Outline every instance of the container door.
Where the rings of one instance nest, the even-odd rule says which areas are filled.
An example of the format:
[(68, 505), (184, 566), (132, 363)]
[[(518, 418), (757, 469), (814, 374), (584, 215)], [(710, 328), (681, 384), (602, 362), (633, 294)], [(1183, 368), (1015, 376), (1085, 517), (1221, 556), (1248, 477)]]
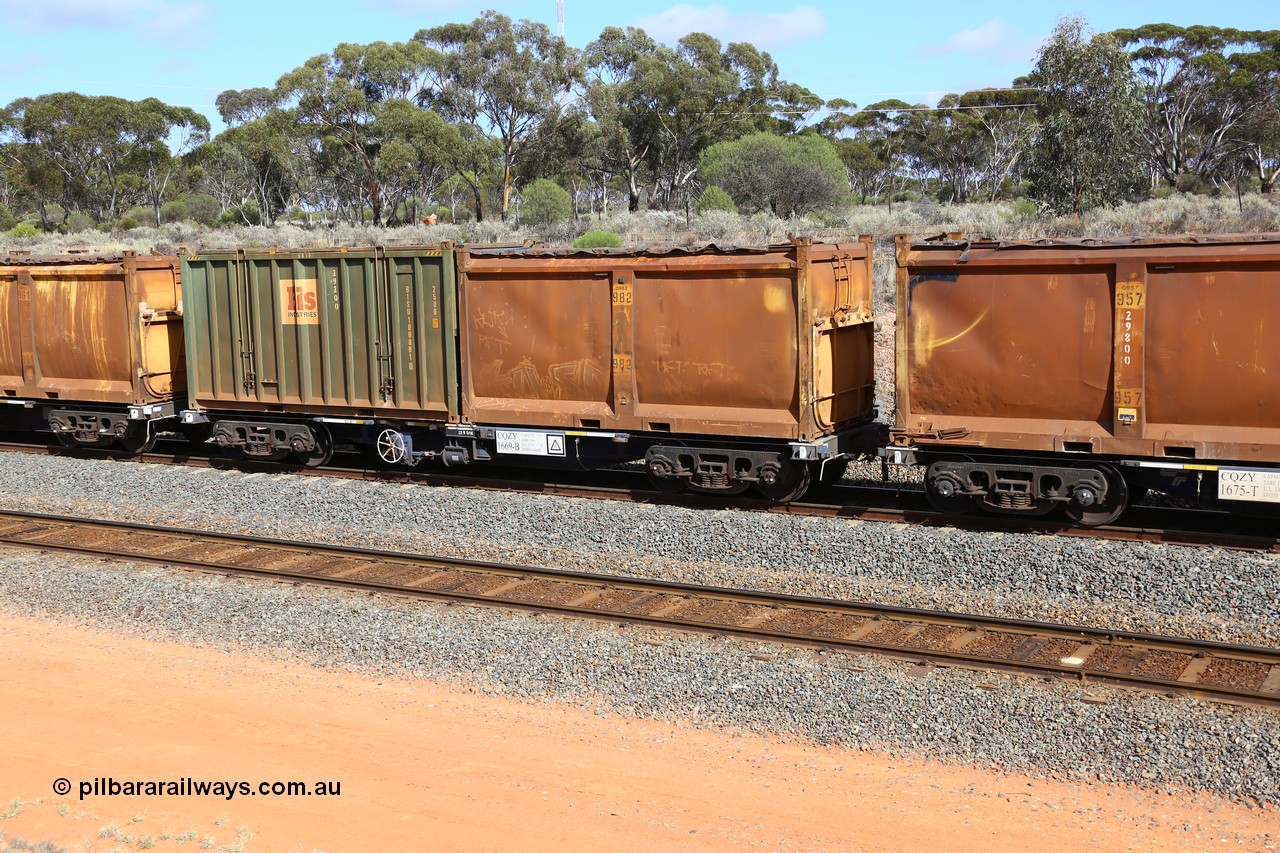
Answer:
[(807, 277), (807, 319), (800, 327), (799, 334), (802, 341), (806, 328), (813, 329), (811, 383), (813, 425), (805, 425), (820, 433), (837, 429), (844, 425), (872, 419), (874, 403), (874, 329), (871, 302), (871, 252), (869, 242), (859, 244), (815, 245), (809, 250), (810, 262)]
[(6, 397), (15, 398), (25, 398), (37, 396), (34, 354), (32, 347), (31, 324), (31, 276), (29, 270), (16, 267), (0, 280), (0, 317), (5, 321), (0, 331), (0, 384)]
[(19, 302), (27, 304), (31, 319), (22, 323), (24, 376), (36, 385), (42, 399), (124, 403), (135, 401), (134, 385), (137, 378), (133, 340), (137, 333), (137, 306), (127, 287), (125, 271), (120, 265), (97, 265), (39, 266), (18, 276)]

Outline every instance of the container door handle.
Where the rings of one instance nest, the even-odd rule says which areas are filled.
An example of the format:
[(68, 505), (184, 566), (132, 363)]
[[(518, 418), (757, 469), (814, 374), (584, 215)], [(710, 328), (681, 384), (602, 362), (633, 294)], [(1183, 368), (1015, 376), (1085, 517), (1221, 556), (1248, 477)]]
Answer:
[(388, 352), (384, 355), (381, 341), (375, 342), (376, 356), (379, 366), (379, 372), (381, 379), (379, 390), (382, 401), (386, 402), (394, 395), (395, 379), (391, 372), (392, 355)]

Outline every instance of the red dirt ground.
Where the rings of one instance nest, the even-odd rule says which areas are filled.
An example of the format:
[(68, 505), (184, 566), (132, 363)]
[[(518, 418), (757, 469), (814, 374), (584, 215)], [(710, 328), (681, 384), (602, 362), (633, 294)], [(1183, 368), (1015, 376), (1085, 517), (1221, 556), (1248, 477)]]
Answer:
[[(1160, 795), (1098, 785), (1070, 785), (772, 739), (742, 732), (716, 732), (596, 713), (574, 706), (481, 696), (449, 684), (375, 679), (221, 650), (138, 639), (51, 622), (0, 617), (0, 828), (7, 839), (49, 840), (78, 852), (122, 849), (258, 851), (463, 850), (726, 850), (991, 851), (1275, 849), (1280, 815), (1206, 797)], [(96, 777), (132, 780), (334, 781), (342, 784), (337, 797), (78, 796), (78, 784)], [(60, 776), (73, 783), (69, 796), (56, 796), (50, 786)]]

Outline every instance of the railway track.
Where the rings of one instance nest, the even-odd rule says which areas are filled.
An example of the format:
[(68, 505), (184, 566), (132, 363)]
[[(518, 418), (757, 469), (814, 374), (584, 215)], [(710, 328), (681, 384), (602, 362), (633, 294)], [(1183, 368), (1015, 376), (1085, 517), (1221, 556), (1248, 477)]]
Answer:
[(743, 590), (335, 546), (30, 513), (0, 512), (0, 545), (166, 565), (218, 573), (589, 618), (793, 644), (848, 653), (873, 653), (915, 660), (920, 675), (939, 665), (1002, 670), (1059, 678), (1113, 683), (1163, 692), (1196, 695), (1222, 701), (1280, 707), (1280, 649), (1276, 649)]
[(1280, 529), (1274, 524), (1213, 511), (1154, 506), (1135, 506), (1115, 524), (1090, 529), (1044, 517), (1028, 518), (979, 514), (965, 516), (945, 515), (931, 508), (922, 491), (895, 486), (839, 485), (813, 490), (805, 501), (779, 505), (756, 499), (653, 491), (643, 474), (619, 471), (565, 472), (558, 482), (549, 482), (545, 471), (498, 476), (370, 467), (329, 467), (313, 470), (293, 464), (224, 459), (213, 454), (169, 453), (158, 450), (134, 457), (111, 449), (73, 448), (0, 440), (0, 451), (121, 460), (149, 464), (173, 464), (371, 480), (441, 486), (547, 494), (584, 498), (623, 500), (712, 509), (730, 508), (800, 515), (834, 517), (1005, 533), (1038, 534), (1280, 552)]

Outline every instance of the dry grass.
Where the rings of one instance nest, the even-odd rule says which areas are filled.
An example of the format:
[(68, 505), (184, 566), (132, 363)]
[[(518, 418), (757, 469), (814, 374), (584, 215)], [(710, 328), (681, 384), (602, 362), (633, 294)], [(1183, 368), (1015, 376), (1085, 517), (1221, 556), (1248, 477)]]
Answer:
[(1280, 197), (1252, 195), (1239, 199), (1181, 195), (1092, 212), (1079, 218), (1020, 215), (1009, 202), (950, 205), (922, 202), (853, 207), (838, 214), (782, 220), (764, 213), (748, 217), (717, 211), (686, 220), (682, 214), (654, 211), (585, 217), (572, 224), (542, 230), (498, 221), (384, 228), (343, 224), (310, 228), (287, 224), (270, 227), (240, 227), (212, 230), (185, 223), (111, 233), (93, 231), (22, 238), (0, 237), (0, 254), (22, 249), (37, 255), (82, 250), (111, 253), (127, 250), (172, 253), (182, 248), (257, 247), (319, 248), (337, 246), (438, 244), (446, 241), (476, 243), (517, 243), (530, 240), (565, 248), (581, 233), (592, 228), (618, 232), (627, 248), (702, 244), (761, 245), (785, 241), (790, 234), (837, 242), (867, 233), (883, 243), (897, 233), (928, 235), (957, 231), (1002, 239), (1029, 239), (1043, 237), (1109, 237), (1185, 233), (1280, 232)]

